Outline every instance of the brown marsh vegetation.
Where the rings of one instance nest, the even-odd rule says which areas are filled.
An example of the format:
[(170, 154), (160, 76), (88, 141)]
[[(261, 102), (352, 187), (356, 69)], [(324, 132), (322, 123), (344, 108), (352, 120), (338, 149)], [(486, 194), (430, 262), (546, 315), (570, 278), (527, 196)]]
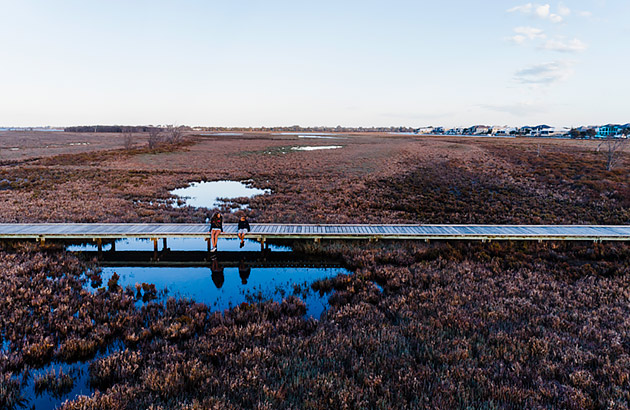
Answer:
[[(54, 361), (71, 363), (92, 358), (115, 342), (123, 349), (91, 361), (88, 374), (95, 393), (64, 404), (64, 409), (205, 408), (500, 408), (629, 409), (630, 401), (630, 248), (627, 244), (515, 243), (425, 243), (330, 244), (300, 244), (306, 251), (342, 257), (356, 273), (315, 283), (315, 290), (331, 290), (330, 307), (319, 320), (306, 319), (304, 303), (294, 296), (278, 303), (243, 304), (222, 313), (194, 301), (170, 299), (165, 303), (149, 302), (138, 308), (134, 301), (153, 296), (149, 285), (123, 289), (114, 281), (99, 284), (99, 268), (59, 249), (40, 249), (28, 244), (5, 244), (0, 252), (0, 330), (4, 348), (0, 355), (0, 408), (13, 408), (21, 404), (21, 375)], [(201, 210), (168, 207), (169, 190), (198, 180), (251, 179), (256, 187), (271, 189), (273, 194), (251, 198), (247, 211), (252, 221), (311, 222), (630, 224), (630, 183), (628, 162), (609, 172), (589, 141), (552, 141), (512, 140), (485, 140), (397, 136), (357, 135), (338, 140), (343, 149), (305, 152), (286, 149), (298, 145), (326, 145), (330, 142), (267, 134), (246, 134), (242, 136), (189, 136), (188, 143), (155, 150), (119, 148), (4, 165), (0, 169), (0, 218), (3, 222), (64, 221), (131, 221), (200, 222), (206, 215)], [(62, 392), (69, 387), (67, 373), (48, 373), (36, 381), (40, 389)], [(89, 292), (84, 285), (91, 281), (98, 290)]]

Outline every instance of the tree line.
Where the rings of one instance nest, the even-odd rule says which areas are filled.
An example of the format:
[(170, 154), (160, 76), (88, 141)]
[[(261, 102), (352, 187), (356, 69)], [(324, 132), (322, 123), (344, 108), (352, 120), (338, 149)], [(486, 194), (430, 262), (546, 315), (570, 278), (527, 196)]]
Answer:
[[(64, 127), (64, 132), (99, 133), (147, 133), (156, 129), (161, 130), (165, 130), (168, 128), (174, 126), (158, 126), (146, 125), (136, 126), (114, 125), (91, 125), (87, 126), (80, 126)], [(182, 131), (189, 131), (192, 129), (187, 126), (178, 126), (176, 127)]]

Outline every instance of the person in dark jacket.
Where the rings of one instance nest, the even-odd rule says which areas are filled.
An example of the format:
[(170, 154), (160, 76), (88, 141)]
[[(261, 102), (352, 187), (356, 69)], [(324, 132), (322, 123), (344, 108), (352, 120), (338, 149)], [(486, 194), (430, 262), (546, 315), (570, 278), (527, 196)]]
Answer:
[(238, 228), (237, 235), (241, 242), (240, 245), (241, 249), (244, 245), (244, 239), (246, 232), (250, 232), (250, 226), (245, 216), (241, 216), (241, 217), (238, 223)]
[(210, 226), (211, 235), (212, 247), (211, 251), (217, 251), (217, 246), (218, 238), (220, 234), (223, 230), (223, 218), (220, 212), (216, 212), (212, 217), (210, 221), (211, 227)]

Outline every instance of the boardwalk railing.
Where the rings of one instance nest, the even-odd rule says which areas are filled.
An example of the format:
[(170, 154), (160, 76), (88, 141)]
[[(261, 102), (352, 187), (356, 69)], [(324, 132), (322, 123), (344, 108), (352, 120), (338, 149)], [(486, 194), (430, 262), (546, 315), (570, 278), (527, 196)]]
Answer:
[[(268, 239), (312, 239), (316, 241), (323, 239), (413, 240), (534, 240), (541, 241), (554, 240), (605, 241), (630, 241), (630, 226), (574, 225), (407, 225), (367, 224), (363, 225), (341, 224), (289, 224), (253, 223), (247, 237), (264, 243)], [(209, 237), (209, 227), (205, 224), (163, 224), (157, 223), (133, 224), (69, 223), (35, 223), (31, 224), (0, 224), (0, 239), (36, 239), (42, 241), (49, 239), (96, 240), (130, 238), (147, 238), (156, 240), (162, 238)], [(237, 224), (224, 224), (223, 237), (236, 237)]]

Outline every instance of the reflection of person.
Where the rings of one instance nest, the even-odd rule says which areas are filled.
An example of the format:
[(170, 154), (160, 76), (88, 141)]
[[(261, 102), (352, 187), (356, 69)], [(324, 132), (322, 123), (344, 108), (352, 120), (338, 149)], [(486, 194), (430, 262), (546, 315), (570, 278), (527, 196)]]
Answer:
[(239, 221), (238, 224), (238, 228), (237, 235), (241, 242), (240, 245), (241, 249), (244, 245), (244, 239), (246, 232), (250, 232), (250, 226), (245, 216), (241, 216)]
[(239, 264), (239, 275), (243, 284), (246, 284), (251, 272), (251, 267), (246, 266), (244, 261), (242, 259)]
[(217, 245), (219, 234), (223, 231), (223, 227), (222, 222), (223, 222), (223, 218), (220, 212), (216, 212), (212, 217), (210, 222), (211, 226), (210, 228), (211, 232), (212, 247), (211, 251), (217, 251)]
[(224, 267), (220, 266), (217, 259), (213, 259), (211, 267), (211, 271), (212, 273), (211, 277), (213, 282), (217, 288), (217, 290), (221, 288), (224, 282)]

